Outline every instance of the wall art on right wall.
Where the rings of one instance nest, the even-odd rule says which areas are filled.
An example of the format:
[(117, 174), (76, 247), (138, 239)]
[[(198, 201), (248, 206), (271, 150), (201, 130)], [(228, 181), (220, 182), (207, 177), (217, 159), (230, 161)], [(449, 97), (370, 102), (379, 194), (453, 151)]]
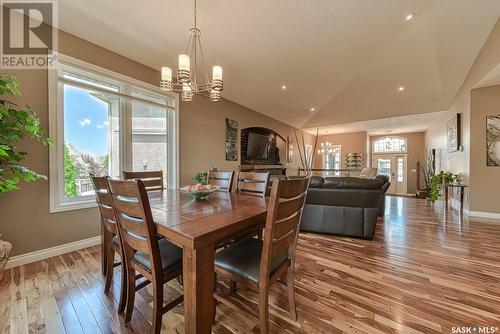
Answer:
[(487, 116), (486, 141), (486, 146), (487, 162), (487, 166), (493, 166), (500, 167), (500, 114), (495, 116)]
[(447, 146), (448, 152), (455, 152), (461, 150), (461, 115), (462, 114), (458, 113), (448, 120), (447, 125)]

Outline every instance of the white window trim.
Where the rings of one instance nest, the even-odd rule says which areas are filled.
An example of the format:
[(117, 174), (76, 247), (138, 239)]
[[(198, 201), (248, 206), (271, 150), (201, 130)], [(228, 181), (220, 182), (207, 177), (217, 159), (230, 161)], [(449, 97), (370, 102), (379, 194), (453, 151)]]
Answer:
[[(60, 169), (64, 146), (63, 120), (62, 109), (62, 97), (58, 95), (62, 84), (59, 80), (59, 72), (66, 65), (74, 69), (79, 69), (86, 74), (94, 74), (100, 77), (104, 77), (121, 85), (125, 85), (155, 93), (175, 101), (175, 107), (166, 107), (168, 124), (167, 157), (168, 169), (167, 187), (175, 189), (179, 187), (179, 98), (177, 93), (161, 91), (158, 87), (123, 75), (63, 54), (58, 54), (59, 68), (48, 70), (48, 96), (49, 118), (49, 136), (55, 143), (49, 148), (49, 192), (50, 212), (52, 213), (96, 207), (95, 196), (89, 196), (71, 201), (62, 201), (64, 188), (63, 173)], [(120, 130), (120, 152), (121, 168), (130, 169), (132, 160), (131, 151), (131, 136), (126, 135), (131, 129), (131, 115), (123, 114), (121, 118)], [(130, 108), (123, 108), (123, 113), (130, 113)], [(124, 147), (128, 147), (125, 152)]]
[[(339, 168), (337, 169), (342, 169), (342, 149), (341, 145), (332, 145), (332, 147), (334, 150), (338, 149), (339, 153)], [(322, 159), (322, 165), (324, 169), (327, 169), (326, 163), (327, 163), (326, 159), (327, 155), (325, 154), (323, 154)], [(340, 174), (340, 172), (334, 172), (334, 176), (339, 176)], [(327, 172), (326, 171), (327, 177), (329, 172)]]
[[(387, 137), (382, 137), (374, 139), (371, 146), (373, 154), (402, 154), (407, 153), (407, 147), (408, 141), (405, 137), (397, 136), (385, 136)], [(404, 150), (396, 151), (391, 151), (377, 152), (375, 149), (376, 142), (383, 140), (387, 140), (385, 139), (399, 139), (403, 140), (405, 144), (405, 148)]]

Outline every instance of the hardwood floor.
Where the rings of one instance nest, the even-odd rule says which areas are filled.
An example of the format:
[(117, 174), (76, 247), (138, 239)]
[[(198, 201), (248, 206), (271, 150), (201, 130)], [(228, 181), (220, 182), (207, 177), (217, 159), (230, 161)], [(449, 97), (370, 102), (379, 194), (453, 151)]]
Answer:
[[(301, 234), (297, 251), (296, 298), (299, 322), (288, 320), (286, 291), (278, 287), (272, 289), (270, 301), (271, 330), (277, 333), (451, 333), (454, 326), (466, 327), (481, 326), (494, 327), (487, 333), (500, 332), (500, 223), (460, 220), (454, 212), (444, 213), (439, 207), (435, 209), (427, 201), (400, 197), (388, 197), (385, 220), (380, 218), (373, 241), (314, 234)], [(103, 295), (104, 279), (101, 274), (99, 246), (86, 249), (8, 270), (0, 274), (0, 333), (143, 333), (149, 330), (152, 308), (152, 290), (143, 289), (138, 293), (132, 324), (127, 328), (116, 312), (120, 280), (117, 268), (111, 296)], [(213, 333), (258, 333), (258, 320), (237, 309), (219, 303)], [(164, 333), (183, 333), (183, 303), (163, 316)], [(241, 288), (238, 292), (238, 300), (255, 310), (257, 295)], [(165, 299), (183, 289), (176, 281), (166, 286)]]

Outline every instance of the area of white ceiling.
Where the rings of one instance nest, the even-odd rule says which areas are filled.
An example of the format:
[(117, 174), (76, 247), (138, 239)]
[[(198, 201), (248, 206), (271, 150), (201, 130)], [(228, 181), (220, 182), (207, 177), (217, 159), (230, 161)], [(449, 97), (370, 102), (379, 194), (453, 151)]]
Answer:
[[(224, 97), (296, 127), (312, 127), (443, 110), (450, 105), (475, 58), (500, 14), (500, 1), (496, 0), (314, 0), (198, 0), (198, 22), (203, 34), (204, 49), (208, 64), (223, 65), (225, 85)], [(184, 52), (192, 19), (192, 1), (172, 0), (139, 2), (132, 0), (59, 0), (59, 25), (61, 29), (157, 69), (164, 65), (176, 66), (177, 55)], [(415, 13), (413, 20), (405, 21), (407, 13)], [(404, 92), (397, 91), (399, 86), (405, 86)], [(287, 85), (287, 90), (281, 90), (281, 85)]]
[(366, 131), (370, 135), (396, 134), (420, 132), (424, 132), (434, 124), (445, 124), (447, 119), (449, 118), (449, 113), (446, 111), (442, 111), (438, 112), (427, 113), (372, 120), (362, 121), (332, 125), (305, 129), (306, 132), (316, 135), (317, 128), (319, 131), (319, 135), (349, 133)]

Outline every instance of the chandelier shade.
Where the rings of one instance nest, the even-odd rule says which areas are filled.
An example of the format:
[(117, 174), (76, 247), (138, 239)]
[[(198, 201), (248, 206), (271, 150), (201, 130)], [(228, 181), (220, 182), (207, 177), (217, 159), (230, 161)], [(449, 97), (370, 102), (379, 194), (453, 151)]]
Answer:
[(178, 58), (178, 65), (176, 78), (176, 82), (173, 82), (171, 67), (162, 67), (160, 85), (160, 89), (167, 91), (176, 91), (181, 93), (182, 101), (192, 101), (193, 95), (200, 95), (208, 98), (214, 102), (220, 101), (223, 88), (223, 84), (222, 67), (217, 65), (212, 67), (212, 78), (209, 77), (204, 56), (201, 40), (201, 30), (197, 28), (197, 11), (196, 0), (194, 0), (194, 27), (190, 29), (190, 36), (185, 54), (180, 54)]

